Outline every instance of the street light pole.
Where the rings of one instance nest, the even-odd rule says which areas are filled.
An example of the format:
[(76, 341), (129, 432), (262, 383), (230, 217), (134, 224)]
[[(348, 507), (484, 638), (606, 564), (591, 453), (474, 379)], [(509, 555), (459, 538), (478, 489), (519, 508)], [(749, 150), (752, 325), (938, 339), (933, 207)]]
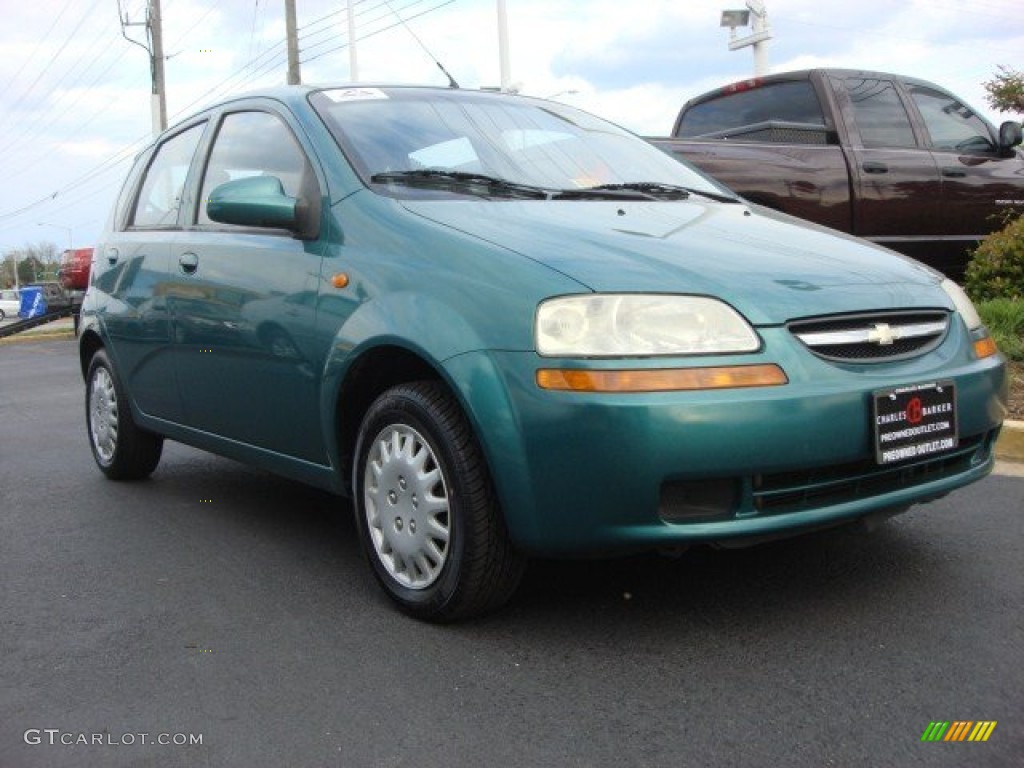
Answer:
[(348, 0), (347, 7), (347, 19), (349, 46), (350, 82), (355, 83), (359, 81), (355, 17), (353, 0)]
[[(730, 41), (728, 47), (731, 52), (749, 46), (753, 47), (754, 67), (754, 76), (762, 76), (768, 74), (768, 64), (767, 41), (773, 37), (771, 28), (767, 20), (767, 12), (763, 0), (746, 0), (746, 10), (731, 10), (723, 11), (721, 25), (730, 27)], [(753, 33), (743, 38), (736, 38), (736, 27), (746, 26), (749, 22)]]
[(497, 0), (498, 30), (499, 63), (500, 71), (500, 90), (508, 93), (511, 89), (510, 61), (507, 14), (505, 0)]

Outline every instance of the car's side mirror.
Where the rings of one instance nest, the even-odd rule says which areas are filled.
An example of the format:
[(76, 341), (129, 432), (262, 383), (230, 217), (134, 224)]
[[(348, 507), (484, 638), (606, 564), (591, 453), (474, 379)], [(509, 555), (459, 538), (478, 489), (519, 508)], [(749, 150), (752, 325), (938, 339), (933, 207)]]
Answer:
[(256, 176), (229, 181), (214, 188), (207, 202), (207, 214), (212, 221), (250, 227), (287, 229), (304, 239), (316, 238), (319, 222), (311, 222), (310, 208), (299, 199), (286, 195), (280, 180), (274, 176)]
[(1013, 121), (1007, 121), (1002, 123), (999, 129), (999, 150), (1001, 154), (1012, 154), (1012, 149), (1022, 143), (1022, 128), (1021, 124)]

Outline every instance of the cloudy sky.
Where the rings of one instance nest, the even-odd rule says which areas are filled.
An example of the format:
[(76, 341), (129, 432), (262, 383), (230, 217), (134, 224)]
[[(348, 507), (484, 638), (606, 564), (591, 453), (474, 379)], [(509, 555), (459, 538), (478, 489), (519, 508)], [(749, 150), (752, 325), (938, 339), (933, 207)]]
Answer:
[[(95, 242), (130, 160), (151, 136), (149, 64), (146, 51), (123, 38), (117, 0), (5, 0), (0, 45), (0, 253), (41, 241), (80, 246)], [(512, 80), (524, 93), (566, 101), (648, 136), (668, 133), (679, 106), (691, 96), (752, 74), (751, 50), (727, 51), (728, 31), (719, 27), (720, 10), (743, 7), (742, 0), (508, 0)], [(1024, 44), (1024, 16), (1019, 0), (765, 0), (774, 36), (768, 47), (771, 72), (818, 66), (841, 66), (897, 72), (931, 80), (951, 89), (995, 123), (1007, 117), (987, 110), (982, 85), (1002, 64), (1019, 67)], [(283, 0), (162, 0), (169, 114), (171, 123), (225, 95), (285, 81)], [(464, 88), (498, 85), (496, 0), (354, 0), (360, 81), (446, 84), (446, 80), (395, 15), (399, 15)], [(297, 0), (303, 82), (342, 82), (350, 80), (346, 0)], [(120, 0), (120, 13), (134, 23), (143, 20), (146, 0)], [(143, 27), (132, 26), (127, 34), (142, 40)]]

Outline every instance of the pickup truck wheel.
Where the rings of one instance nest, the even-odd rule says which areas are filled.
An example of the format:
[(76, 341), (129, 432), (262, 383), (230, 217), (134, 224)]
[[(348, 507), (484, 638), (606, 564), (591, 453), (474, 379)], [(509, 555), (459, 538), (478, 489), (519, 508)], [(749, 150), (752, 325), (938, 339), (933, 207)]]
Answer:
[(105, 351), (101, 349), (94, 354), (88, 368), (86, 390), (86, 416), (90, 445), (95, 460), (100, 469), (108, 478), (116, 480), (132, 480), (145, 478), (153, 472), (158, 464), (162, 453), (163, 438), (140, 429), (134, 422), (123, 387)]
[(526, 562), (512, 547), (482, 453), (466, 419), (454, 397), (437, 382), (418, 382), (394, 387), (379, 397), (368, 410), (359, 432), (353, 478), (356, 518), (362, 544), (377, 581), (405, 613), (432, 621), (446, 621), (482, 614), (505, 603), (517, 587)]

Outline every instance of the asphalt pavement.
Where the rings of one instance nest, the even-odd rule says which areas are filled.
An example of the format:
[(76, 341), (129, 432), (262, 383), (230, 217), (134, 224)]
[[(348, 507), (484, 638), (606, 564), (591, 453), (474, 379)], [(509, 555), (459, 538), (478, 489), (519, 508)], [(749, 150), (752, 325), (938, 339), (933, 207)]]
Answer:
[[(92, 463), (83, 424), (83, 387), (72, 340), (40, 341), (0, 346), (0, 768), (115, 766), (552, 766), (1024, 766), (1024, 477), (1003, 473), (897, 518), (873, 532), (835, 531), (739, 551), (692, 550), (679, 559), (651, 556), (602, 561), (532, 563), (521, 591), (503, 613), (447, 628), (421, 624), (396, 613), (378, 590), (358, 550), (350, 507), (340, 499), (171, 442), (153, 478), (136, 484), (107, 482)], [(922, 734), (933, 721), (996, 721), (987, 742), (923, 742)]]

